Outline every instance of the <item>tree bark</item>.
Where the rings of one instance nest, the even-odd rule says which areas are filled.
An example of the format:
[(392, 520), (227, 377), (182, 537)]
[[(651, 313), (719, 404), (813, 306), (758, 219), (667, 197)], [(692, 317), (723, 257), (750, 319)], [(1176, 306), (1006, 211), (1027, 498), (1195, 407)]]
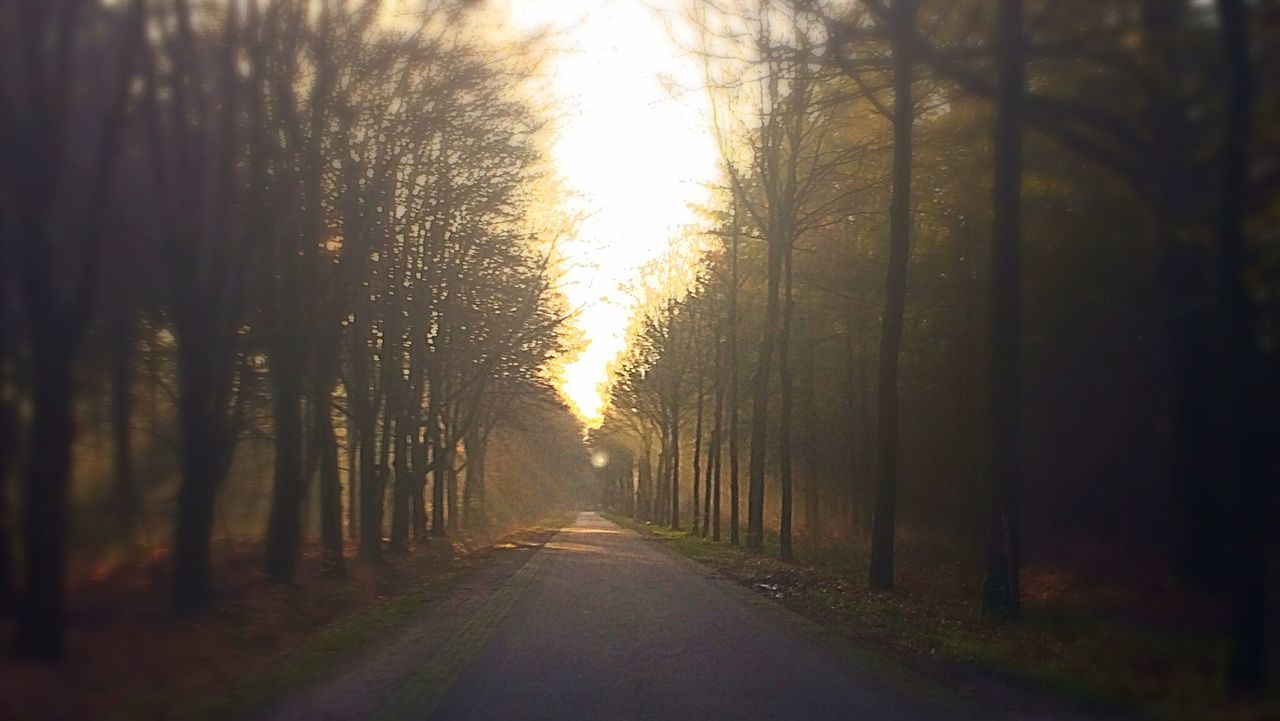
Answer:
[[(23, 488), (22, 514), (24, 569), (19, 608), (16, 644), (17, 653), (24, 658), (53, 659), (62, 656), (65, 638), (65, 586), (67, 530), (67, 503), (70, 485), (70, 455), (75, 430), (72, 411), (71, 369), (74, 348), (51, 336), (36, 341), (40, 347), (33, 348), (32, 393), (33, 414), (29, 429), (29, 450)], [(36, 333), (51, 335), (57, 331), (51, 329)]]
[(717, 542), (721, 541), (722, 511), (722, 495), (723, 475), (722, 471), (723, 457), (723, 431), (718, 431), (715, 438), (714, 455), (714, 467), (712, 472), (714, 481), (712, 488), (711, 513), (712, 533), (712, 540)]
[(871, 448), (875, 444), (874, 429), (871, 417), (871, 410), (873, 397), (872, 390), (870, 364), (867, 356), (860, 353), (857, 358), (859, 426), (862, 430), (863, 442), (858, 448), (858, 461), (864, 481), (861, 487), (862, 496), (860, 506), (862, 537), (869, 542), (872, 532), (874, 509), (874, 488), (871, 482), (875, 476), (875, 458)]
[[(359, 526), (359, 513), (358, 492), (360, 477), (358, 466), (359, 460), (359, 432), (355, 421), (353, 412), (349, 408), (346, 420), (346, 431), (345, 448), (347, 471), (346, 495), (347, 499), (346, 516), (346, 536), (348, 540), (358, 541), (357, 533)], [(348, 405), (353, 404), (353, 400), (348, 394)]]
[(15, 563), (14, 565), (13, 524), (10, 503), (10, 493), (9, 478), (11, 450), (6, 439), (16, 426), (10, 422), (10, 409), (5, 405), (0, 405), (0, 616), (7, 615), (13, 605)]
[[(697, 349), (700, 354), (697, 381), (698, 385), (695, 427), (694, 431), (693, 468), (693, 498), (691, 532), (695, 535), (699, 533), (701, 518), (700, 519), (701, 459), (704, 409), (705, 397), (703, 364), (701, 360), (701, 349)], [(697, 342), (696, 335), (693, 342)]]
[(991, 284), (992, 322), (991, 433), (993, 474), (985, 572), (981, 610), (985, 618), (1014, 619), (1020, 615), (1019, 414), (1019, 345), (1021, 320), (1020, 277), (1021, 205), (1024, 78), (1022, 0), (1000, 0), (999, 39), (1000, 74), (995, 127), (995, 177)]
[(729, 420), (730, 509), (729, 518), (730, 544), (736, 546), (740, 543), (740, 464), (739, 434), (740, 428), (738, 328), (739, 250), (738, 201), (735, 192), (733, 206), (730, 251), (730, 283), (728, 297), (728, 310)]
[(281, 347), (272, 355), (272, 392), (275, 441), (275, 475), (266, 542), (266, 570), (272, 580), (283, 583), (291, 582), (301, 553), (302, 525), (302, 505), (306, 485), (303, 464), (303, 427), (301, 406), (303, 374), (301, 357), (294, 349)]
[(763, 549), (763, 517), (768, 408), (772, 363), (777, 343), (779, 316), (779, 288), (781, 281), (783, 255), (781, 242), (771, 238), (768, 253), (768, 271), (764, 328), (759, 346), (759, 354), (753, 377), (753, 392), (752, 425), (750, 445), (748, 501), (748, 521), (746, 545), (749, 550), (758, 551)]
[(230, 442), (216, 388), (221, 386), (213, 350), (204, 343), (207, 339), (195, 332), (179, 336), (179, 419), (181, 434), (181, 459), (182, 477), (179, 489), (173, 553), (173, 578), (172, 597), (175, 610), (183, 614), (205, 611), (211, 605), (210, 552), (217, 488), (229, 464)]
[[(10, 307), (0, 308), (0, 614), (5, 614), (11, 610), (14, 600), (14, 575), (16, 571), (14, 560), (14, 522), (10, 506), (10, 473), (17, 466), (19, 389), (27, 385), (21, 382), (21, 373), (15, 351), (16, 347), (13, 318), (9, 315)], [(10, 278), (5, 271), (0, 271), (0, 301), (9, 302), (12, 296), (8, 292)]]
[(816, 428), (817, 411), (815, 402), (816, 382), (813, 323), (806, 323), (807, 353), (805, 367), (804, 413), (805, 499), (806, 506), (805, 515), (806, 536), (811, 539), (811, 547), (821, 549), (824, 535), (820, 511), (820, 496)]
[(779, 336), (779, 369), (781, 397), (779, 432), (779, 456), (781, 491), (779, 538), (780, 546), (780, 558), (784, 561), (791, 561), (795, 559), (793, 544), (793, 474), (792, 453), (793, 377), (791, 366), (791, 337), (794, 309), (792, 264), (793, 260), (792, 244), (788, 238), (783, 250), (783, 294), (781, 316), (781, 328)]
[(1203, 379), (1217, 376), (1212, 340), (1213, 335), (1207, 272), (1211, 261), (1201, 242), (1190, 237), (1188, 229), (1196, 223), (1194, 216), (1198, 192), (1187, 150), (1195, 145), (1195, 134), (1182, 93), (1192, 72), (1185, 49), (1188, 0), (1149, 0), (1142, 4), (1143, 37), (1154, 65), (1165, 78), (1150, 94), (1143, 115), (1152, 135), (1151, 200), (1152, 232), (1162, 251), (1164, 300), (1169, 347), (1170, 445), (1183, 534), (1179, 557), (1179, 577), (1186, 588), (1221, 588), (1226, 581), (1221, 495), (1212, 483), (1216, 463), (1212, 449), (1218, 432), (1213, 425), (1215, 390)]
[(859, 372), (863, 370), (860, 351), (855, 352), (854, 331), (856, 317), (852, 296), (847, 305), (847, 327), (844, 341), (847, 426), (850, 438), (846, 445), (848, 469), (847, 479), (850, 505), (849, 524), (851, 542), (865, 537), (869, 530), (864, 520), (866, 513), (866, 488), (871, 479), (862, 472), (861, 459), (865, 442), (863, 418), (865, 398), (859, 398)]
[(658, 455), (657, 474), (655, 479), (654, 508), (654, 522), (665, 525), (668, 521), (670, 513), (669, 487), (670, 483), (670, 444), (669, 421), (668, 426), (661, 431), (662, 439)]
[(119, 327), (111, 340), (111, 416), (115, 509), (123, 540), (130, 546), (134, 545), (139, 500), (133, 477), (133, 459), (131, 439), (131, 428), (133, 415), (132, 394), (132, 370), (131, 366), (134, 338), (132, 317), (128, 317)]
[(669, 462), (670, 466), (670, 489), (669, 506), (670, 512), (669, 525), (672, 530), (680, 530), (680, 487), (679, 483), (680, 465), (680, 435), (679, 408), (673, 403), (670, 421)]
[(647, 522), (653, 520), (651, 500), (651, 489), (653, 484), (652, 451), (651, 439), (646, 437), (643, 443), (642, 452), (638, 471), (639, 473), (637, 488), (636, 510), (638, 520)]
[[(382, 533), (383, 476), (377, 462), (377, 413), (372, 403), (365, 400), (357, 403), (364, 407), (356, 419), (359, 429), (359, 553), (362, 558), (375, 559), (381, 555)], [(368, 395), (369, 391), (367, 386), (358, 388), (357, 393)]]
[(334, 426), (330, 382), (316, 385), (313, 395), (312, 411), (314, 418), (314, 432), (319, 460), (320, 532), (323, 557), (326, 570), (339, 573), (343, 565), (344, 550), (343, 545), (341, 505), (341, 486), (339, 464), (339, 450)]
[(411, 522), (410, 513), (410, 500), (412, 496), (408, 448), (409, 444), (405, 414), (401, 411), (395, 419), (393, 462), (394, 471), (392, 497), (391, 531), (389, 551), (405, 554), (408, 550), (409, 527)]
[(440, 538), (447, 537), (445, 514), (445, 477), (447, 460), (443, 448), (444, 444), (443, 433), (440, 423), (441, 403), (436, 389), (440, 388), (438, 372), (429, 372), (430, 377), (429, 384), (432, 390), (428, 404), (428, 432), (431, 438), (432, 454), (432, 511), (431, 536)]
[(464, 440), (464, 449), (467, 457), (466, 480), (467, 495), (473, 505), (467, 510), (468, 518), (468, 524), (473, 528), (487, 531), (487, 523), (483, 506), (486, 466), (485, 468), (486, 454), (485, 442), (478, 431), (471, 431)]
[(713, 523), (715, 528), (714, 540), (719, 540), (720, 488), (719, 464), (720, 466), (723, 409), (722, 352), (719, 324), (717, 324), (714, 336), (713, 400), (714, 405), (711, 437), (708, 445), (705, 472), (702, 532), (704, 538), (711, 532)]
[(1246, 275), (1250, 256), (1245, 227), (1245, 197), (1249, 179), (1256, 87), (1249, 10), (1245, 0), (1216, 0), (1225, 73), (1225, 104), (1224, 137), (1220, 160), (1221, 169), (1218, 226), (1220, 281), (1218, 305), (1219, 326), (1224, 336), (1224, 416), (1228, 452), (1218, 466), (1222, 484), (1234, 488), (1240, 514), (1240, 546), (1234, 592), (1232, 645), (1228, 660), (1228, 674), (1233, 687), (1254, 692), (1263, 690), (1267, 682), (1267, 636), (1268, 514), (1274, 469), (1269, 467), (1264, 417), (1269, 412), (1259, 400), (1260, 390), (1269, 386), (1263, 378), (1261, 353), (1257, 346), (1254, 305)]
[(456, 465), (456, 448), (451, 431), (445, 435), (447, 439), (444, 453), (447, 511), (447, 527), (451, 533), (461, 531), (458, 515), (458, 475)]
[[(421, 395), (420, 391), (415, 394), (414, 402), (420, 410), (414, 415), (410, 446), (410, 453), (412, 461), (412, 480), (409, 499), (411, 516), (412, 534), (416, 544), (426, 543), (428, 539), (425, 501), (428, 460), (427, 452), (429, 444), (425, 438), (421, 422)], [(421, 388), (421, 383), (417, 387)]]
[(913, 81), (912, 35), (916, 5), (915, 0), (895, 0), (890, 10), (889, 31), (893, 60), (893, 153), (889, 251), (886, 285), (886, 302), (882, 319), (879, 368), (878, 405), (878, 471), (875, 497), (869, 581), (872, 588), (884, 590), (891, 589), (894, 583), (894, 547), (897, 482), (899, 396), (898, 391), (899, 358), (906, 293), (910, 235), (912, 137), (914, 114), (912, 93)]

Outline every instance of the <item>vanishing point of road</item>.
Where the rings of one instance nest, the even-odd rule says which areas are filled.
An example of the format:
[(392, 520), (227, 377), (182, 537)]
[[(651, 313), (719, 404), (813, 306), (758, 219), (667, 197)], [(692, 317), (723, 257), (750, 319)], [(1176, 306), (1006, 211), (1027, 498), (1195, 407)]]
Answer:
[(311, 690), (271, 711), (268, 720), (382, 718), (392, 721), (482, 721), (584, 720), (737, 721), (796, 719), (802, 721), (928, 721), (984, 718), (969, 704), (924, 691), (930, 685), (922, 679), (888, 680), (865, 663), (853, 663), (779, 607), (648, 539), (588, 511), (539, 549), (531, 549), (503, 579), (478, 577), (426, 612), (418, 628), (406, 629)]

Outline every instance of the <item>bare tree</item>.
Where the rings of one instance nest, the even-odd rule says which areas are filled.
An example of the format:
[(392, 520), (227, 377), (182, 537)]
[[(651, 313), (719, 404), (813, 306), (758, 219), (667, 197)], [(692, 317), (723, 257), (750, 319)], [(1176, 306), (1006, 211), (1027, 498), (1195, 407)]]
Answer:
[(116, 9), (81, 8), (78, 3), (28, 0), (6, 4), (0, 15), (5, 56), (0, 77), (0, 142), (4, 155), (6, 213), (13, 216), (4, 226), (4, 256), (15, 261), (17, 293), (25, 317), (22, 326), (30, 354), (30, 399), (33, 414), (27, 438), (27, 466), (22, 480), (23, 575), (16, 648), (23, 657), (59, 657), (63, 647), (71, 444), (75, 434), (71, 377), (73, 361), (90, 322), (104, 231), (102, 223), (132, 99), (129, 90), (142, 37), (142, 1)]
[(982, 612), (985, 616), (1004, 619), (1015, 618), (1020, 614), (1020, 519), (1018, 511), (1019, 475), (1019, 349), (1021, 316), (1020, 279), (1022, 148), (1022, 105), (1024, 89), (1023, 30), (1023, 0), (1001, 0), (999, 32), (1001, 80), (993, 142), (995, 147), (995, 186), (993, 202), (992, 285), (992, 453), (994, 468), (988, 537), (987, 563), (983, 583)]

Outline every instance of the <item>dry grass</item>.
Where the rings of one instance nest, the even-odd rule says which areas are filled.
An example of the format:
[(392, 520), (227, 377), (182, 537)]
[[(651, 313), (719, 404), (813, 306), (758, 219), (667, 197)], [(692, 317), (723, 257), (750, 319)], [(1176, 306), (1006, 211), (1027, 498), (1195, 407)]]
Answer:
[[(433, 540), (408, 555), (386, 554), (382, 562), (370, 563), (347, 559), (345, 575), (324, 574), (315, 548), (308, 551), (293, 585), (272, 584), (261, 572), (261, 549), (255, 545), (221, 546), (215, 550), (216, 607), (210, 614), (192, 618), (177, 617), (167, 609), (167, 565), (160, 556), (77, 583), (71, 593), (71, 630), (65, 662), (58, 664), (18, 664), (6, 659), (0, 665), (0, 718), (29, 719), (231, 718), (249, 704), (305, 682), (377, 634), (386, 631), (487, 558), (487, 543)], [(557, 525), (550, 523), (503, 539), (543, 543)], [(12, 620), (0, 625), (4, 638), (12, 634)]]
[(867, 587), (865, 549), (835, 553), (801, 552), (802, 562), (785, 564), (777, 559), (776, 545), (757, 555), (722, 543), (614, 518), (623, 524), (651, 533), (681, 553), (713, 567), (742, 584), (793, 609), (848, 638), (877, 645), (927, 671), (988, 694), (1047, 694), (1069, 705), (1171, 721), (1280, 719), (1280, 699), (1235, 699), (1227, 695), (1223, 681), (1227, 645), (1222, 629), (1222, 608), (1211, 600), (1181, 596), (1157, 578), (1098, 578), (1064, 567), (1033, 566), (1023, 574), (1024, 619), (1009, 625), (982, 621), (977, 608), (979, 570), (970, 563), (955, 560), (955, 554), (906, 539), (899, 545), (894, 592), (874, 592)]

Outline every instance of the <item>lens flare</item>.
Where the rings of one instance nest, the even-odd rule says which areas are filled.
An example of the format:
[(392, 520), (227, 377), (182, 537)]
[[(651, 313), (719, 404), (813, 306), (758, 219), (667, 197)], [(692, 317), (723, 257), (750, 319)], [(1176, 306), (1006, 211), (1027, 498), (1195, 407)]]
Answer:
[(605, 468), (609, 461), (609, 457), (606, 451), (600, 450), (596, 450), (592, 455), (590, 460), (593, 467), (597, 469)]

